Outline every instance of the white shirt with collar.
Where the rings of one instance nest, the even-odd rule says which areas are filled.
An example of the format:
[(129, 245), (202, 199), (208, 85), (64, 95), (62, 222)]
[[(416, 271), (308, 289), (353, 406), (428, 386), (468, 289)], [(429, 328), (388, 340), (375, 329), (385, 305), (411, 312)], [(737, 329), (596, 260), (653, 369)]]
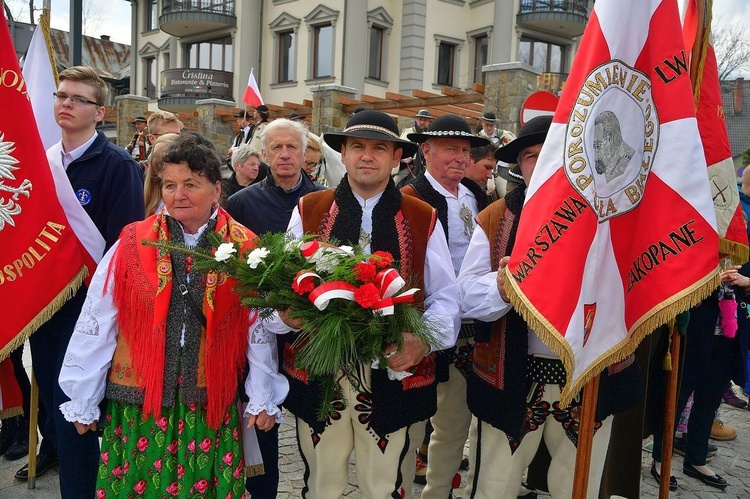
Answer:
[(474, 219), (478, 212), (477, 200), (472, 192), (462, 184), (458, 184), (458, 196), (454, 195), (443, 187), (430, 173), (426, 171), (425, 176), (435, 190), (445, 198), (448, 206), (448, 241), (454, 272), (457, 276), (460, 269), (475, 227)]

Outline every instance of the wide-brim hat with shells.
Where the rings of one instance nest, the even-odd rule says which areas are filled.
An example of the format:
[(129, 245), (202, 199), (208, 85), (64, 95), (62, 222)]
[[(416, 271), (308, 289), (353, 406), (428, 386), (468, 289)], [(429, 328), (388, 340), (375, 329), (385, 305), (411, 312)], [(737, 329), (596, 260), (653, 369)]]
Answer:
[(420, 133), (411, 133), (407, 135), (408, 139), (418, 143), (422, 143), (432, 138), (456, 138), (470, 141), (470, 147), (477, 147), (489, 145), (491, 141), (473, 134), (469, 125), (464, 119), (459, 116), (451, 114), (446, 114), (433, 120), (425, 131)]
[(390, 116), (380, 111), (372, 110), (363, 110), (353, 115), (349, 120), (345, 128), (340, 132), (326, 132), (323, 136), (324, 141), (336, 151), (340, 151), (342, 143), (349, 137), (355, 137), (374, 140), (382, 140), (393, 142), (397, 148), (403, 148), (403, 157), (410, 157), (416, 153), (418, 146), (412, 142), (400, 138), (397, 125)]

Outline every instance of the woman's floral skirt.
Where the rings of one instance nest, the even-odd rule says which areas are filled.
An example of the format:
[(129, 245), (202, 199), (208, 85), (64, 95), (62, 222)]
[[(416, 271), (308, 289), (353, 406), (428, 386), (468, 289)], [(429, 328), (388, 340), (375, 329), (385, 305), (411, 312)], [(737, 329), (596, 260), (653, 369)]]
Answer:
[(101, 449), (101, 456), (97, 480), (97, 498), (156, 498), (160, 497), (201, 498), (242, 498), (245, 487), (240, 420), (236, 405), (230, 406), (219, 429), (215, 432), (206, 423), (206, 410), (201, 406), (177, 404), (175, 408), (163, 407), (161, 416), (156, 421), (153, 416), (143, 421), (140, 405), (109, 401)]

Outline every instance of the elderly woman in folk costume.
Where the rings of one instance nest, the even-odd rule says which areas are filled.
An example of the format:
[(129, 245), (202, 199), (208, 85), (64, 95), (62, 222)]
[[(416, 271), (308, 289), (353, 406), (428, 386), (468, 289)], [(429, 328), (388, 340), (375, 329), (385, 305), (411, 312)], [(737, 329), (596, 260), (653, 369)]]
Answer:
[[(264, 335), (262, 327), (250, 337), (249, 326), (257, 317), (242, 306), (233, 291), (234, 280), (211, 272), (202, 274), (194, 269), (191, 256), (144, 244), (147, 240), (210, 249), (207, 234), (215, 230), (224, 240), (248, 249), (255, 234), (235, 221), (217, 205), (221, 189), (220, 160), (208, 141), (196, 133), (178, 137), (165, 153), (159, 174), (165, 209), (143, 221), (125, 226), (119, 240), (99, 263), (66, 355), (59, 380), (62, 389), (71, 399), (59, 408), (81, 433), (104, 426), (97, 487), (97, 497), (162, 496), (241, 497), (244, 492), (244, 466), (241, 433), (242, 416), (237, 409), (238, 386), (246, 361), (251, 363), (245, 386), (254, 414), (247, 414), (249, 426), (268, 431), (279, 418), (278, 407), (289, 389), (286, 380), (277, 373), (275, 337)], [(110, 399), (106, 415), (101, 417), (98, 405), (105, 395)]]

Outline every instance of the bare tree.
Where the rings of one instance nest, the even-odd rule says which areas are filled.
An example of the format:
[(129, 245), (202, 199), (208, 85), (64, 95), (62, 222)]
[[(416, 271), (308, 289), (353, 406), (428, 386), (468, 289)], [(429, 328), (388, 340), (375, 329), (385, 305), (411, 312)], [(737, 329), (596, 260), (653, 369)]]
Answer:
[(716, 22), (713, 26), (713, 45), (716, 53), (719, 76), (719, 81), (724, 81), (730, 78), (741, 76), (750, 69), (750, 36), (747, 31), (745, 26), (738, 23), (724, 23)]
[(94, 5), (93, 2), (84, 0), (82, 4), (82, 11), (83, 23), (82, 30), (85, 35), (99, 38), (98, 37), (102, 34), (99, 33), (103, 19), (102, 10)]

